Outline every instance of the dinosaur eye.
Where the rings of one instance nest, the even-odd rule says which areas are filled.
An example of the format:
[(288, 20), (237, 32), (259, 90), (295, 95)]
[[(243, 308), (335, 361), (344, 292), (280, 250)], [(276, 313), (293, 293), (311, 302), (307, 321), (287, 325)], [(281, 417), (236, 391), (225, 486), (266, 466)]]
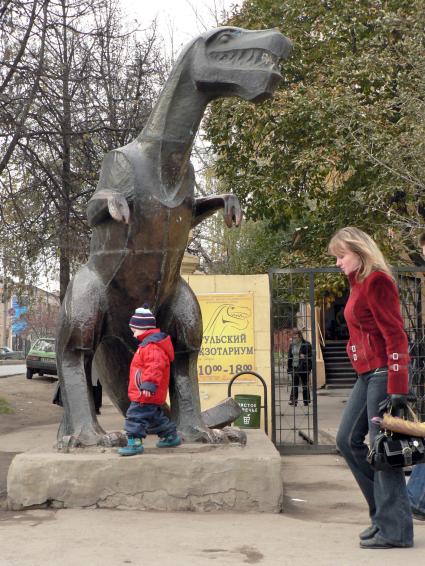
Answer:
[(232, 35), (231, 33), (227, 32), (223, 34), (222, 34), (219, 39), (219, 43), (226, 43), (231, 39)]

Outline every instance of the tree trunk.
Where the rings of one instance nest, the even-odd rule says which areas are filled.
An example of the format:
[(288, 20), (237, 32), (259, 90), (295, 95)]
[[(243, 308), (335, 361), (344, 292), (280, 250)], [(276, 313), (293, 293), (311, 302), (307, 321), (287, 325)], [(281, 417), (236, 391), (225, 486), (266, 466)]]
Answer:
[(61, 218), (61, 224), (59, 228), (60, 239), (60, 300), (62, 304), (70, 278), (70, 213), (71, 205), (70, 201), (71, 191), (71, 141), (70, 137), (71, 131), (71, 99), (69, 87), (70, 62), (68, 56), (68, 39), (67, 35), (68, 31), (67, 24), (67, 4), (66, 0), (62, 0), (63, 32), (63, 69), (62, 85), (63, 119), (61, 125), (62, 133), (62, 198), (60, 220)]

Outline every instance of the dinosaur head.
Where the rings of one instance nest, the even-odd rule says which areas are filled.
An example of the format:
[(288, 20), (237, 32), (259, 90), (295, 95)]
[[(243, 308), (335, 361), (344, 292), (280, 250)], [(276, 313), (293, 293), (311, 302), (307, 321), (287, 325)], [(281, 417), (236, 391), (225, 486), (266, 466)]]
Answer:
[(205, 33), (195, 42), (192, 72), (197, 89), (207, 93), (211, 99), (230, 96), (237, 96), (247, 100), (257, 102), (270, 97), (282, 78), (279, 69), (279, 61), (289, 55), (291, 48), (291, 42), (279, 32), (274, 30), (256, 31), (233, 27), (221, 27)]

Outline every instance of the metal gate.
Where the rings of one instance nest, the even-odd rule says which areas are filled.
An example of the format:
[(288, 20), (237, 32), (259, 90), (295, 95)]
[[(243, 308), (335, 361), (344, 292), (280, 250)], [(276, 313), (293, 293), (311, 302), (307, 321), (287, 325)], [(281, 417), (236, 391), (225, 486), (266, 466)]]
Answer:
[[(322, 316), (326, 306), (326, 289), (341, 288), (346, 278), (337, 267), (297, 268), (270, 271), (269, 276), (271, 303), (271, 329), (272, 343), (271, 348), (273, 441), (280, 452), (304, 453), (309, 452), (331, 452), (335, 450), (335, 437), (327, 431), (335, 430), (340, 416), (337, 412), (344, 407), (338, 405), (336, 410), (331, 398), (326, 399), (327, 389), (323, 358), (325, 339)], [(408, 339), (411, 359), (411, 388), (417, 397), (416, 409), (421, 420), (425, 420), (425, 344), (424, 329), (425, 289), (424, 268), (398, 267), (393, 270), (400, 292), (402, 314)], [(288, 372), (288, 354), (290, 334), (292, 329), (300, 329), (305, 340), (311, 344), (311, 372), (307, 382), (308, 398), (305, 406), (306, 384), (294, 378), (294, 372)], [(294, 404), (294, 397), (298, 391), (298, 404)]]

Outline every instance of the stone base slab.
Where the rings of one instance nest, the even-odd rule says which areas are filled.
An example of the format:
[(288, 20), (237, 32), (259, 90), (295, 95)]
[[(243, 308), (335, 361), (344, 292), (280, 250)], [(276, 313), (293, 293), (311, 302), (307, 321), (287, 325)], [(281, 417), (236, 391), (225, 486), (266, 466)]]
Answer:
[(102, 448), (92, 451), (81, 449), (69, 453), (41, 450), (33, 450), (16, 456), (9, 469), (7, 485), (9, 508), (15, 510), (32, 507), (77, 508), (103, 508), (166, 511), (262, 512), (277, 513), (282, 511), (283, 490), (280, 455), (266, 435), (260, 430), (247, 430), (248, 441), (246, 446), (231, 444), (224, 445), (188, 444), (172, 449), (159, 449), (155, 447), (156, 437), (149, 437), (145, 442), (145, 454), (137, 456), (119, 457), (115, 449)]

